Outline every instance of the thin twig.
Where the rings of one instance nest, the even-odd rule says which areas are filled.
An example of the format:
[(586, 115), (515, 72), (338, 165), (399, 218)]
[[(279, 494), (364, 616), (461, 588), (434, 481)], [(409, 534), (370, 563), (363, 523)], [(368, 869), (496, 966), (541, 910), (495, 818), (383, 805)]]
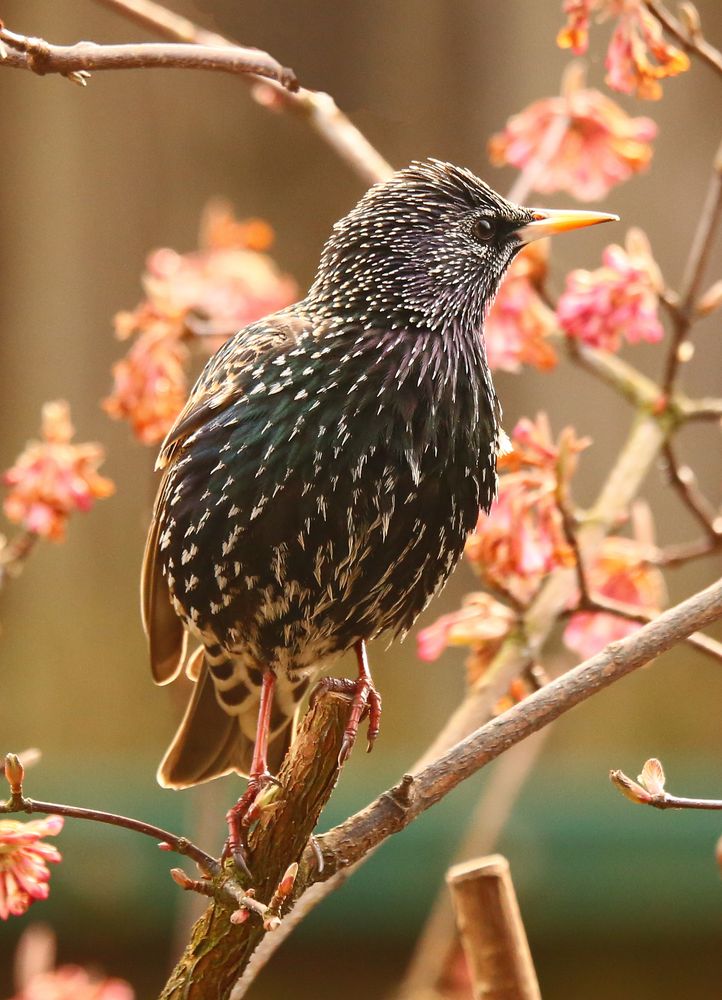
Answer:
[(112, 813), (73, 806), (39, 801), (27, 798), (21, 792), (12, 794), (11, 799), (0, 803), (0, 814), (10, 814), (19, 812), (58, 815), (97, 822), (127, 829), (153, 838), (162, 845), (168, 845), (163, 848), (188, 857), (196, 862), (202, 871), (212, 873), (219, 869), (219, 862), (186, 838), (172, 833), (154, 825), (135, 819)]
[(715, 538), (706, 536), (695, 541), (671, 545), (658, 549), (650, 560), (655, 565), (667, 568), (676, 568), (698, 558), (702, 558), (717, 553), (722, 547), (722, 535)]
[[(611, 614), (632, 621), (643, 624), (653, 621), (655, 616), (649, 612), (634, 606), (620, 602), (604, 597), (596, 596), (589, 596), (585, 602), (580, 603), (578, 610)], [(683, 642), (690, 646), (703, 652), (722, 662), (722, 643), (702, 633), (695, 632), (685, 637)]]
[(670, 441), (666, 441), (663, 451), (670, 483), (686, 506), (702, 527), (709, 538), (717, 543), (722, 537), (722, 521), (697, 487), (694, 475), (690, 468), (679, 464)]
[(648, 805), (658, 809), (684, 809), (718, 811), (722, 809), (722, 800), (681, 797), (672, 795), (664, 790), (665, 777), (661, 763), (654, 758), (647, 761), (636, 782), (620, 770), (614, 769), (609, 772), (610, 781), (624, 796), (637, 804)]
[(662, 394), (668, 398), (672, 392), (684, 352), (683, 348), (696, 317), (696, 299), (703, 279), (706, 266), (722, 215), (722, 142), (717, 149), (713, 163), (712, 172), (705, 200), (689, 253), (678, 297), (679, 301), (676, 314), (673, 318), (673, 332), (662, 383)]
[(646, 7), (657, 19), (669, 34), (673, 36), (686, 51), (698, 57), (718, 73), (722, 74), (722, 53), (700, 35), (690, 33), (678, 19), (673, 16), (659, 0), (645, 0)]
[[(301, 88), (294, 94), (269, 81), (253, 86), (252, 95), (258, 103), (273, 110), (288, 111), (304, 119), (331, 148), (368, 184), (388, 179), (394, 170), (362, 133), (338, 107), (330, 95)], [(151, 0), (95, 0), (103, 5), (168, 39), (195, 44), (218, 45), (234, 45), (232, 41), (220, 35), (208, 31)], [(240, 77), (250, 84), (254, 84), (253, 77)]]
[(258, 49), (236, 46), (203, 46), (192, 44), (138, 43), (134, 44), (100, 45), (86, 40), (70, 46), (53, 45), (43, 39), (20, 35), (0, 25), (0, 41), (6, 46), (6, 57), (0, 60), (0, 65), (30, 70), (40, 75), (55, 73), (67, 76), (76, 75), (76, 82), (84, 82), (89, 71), (121, 69), (179, 68), (211, 70), (271, 79), (290, 91), (298, 90), (298, 83), (293, 71), (280, 65), (272, 56)]

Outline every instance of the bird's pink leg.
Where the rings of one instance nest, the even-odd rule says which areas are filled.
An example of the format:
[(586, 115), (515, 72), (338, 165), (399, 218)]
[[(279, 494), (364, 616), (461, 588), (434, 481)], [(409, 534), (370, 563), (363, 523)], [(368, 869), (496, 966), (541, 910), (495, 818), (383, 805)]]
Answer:
[(358, 679), (354, 681), (349, 679), (325, 678), (319, 683), (322, 689), (348, 694), (352, 696), (352, 705), (339, 756), (339, 765), (343, 764), (348, 757), (357, 737), (359, 725), (366, 712), (369, 718), (367, 752), (371, 752), (375, 740), (379, 734), (381, 713), (381, 697), (373, 682), (368, 662), (364, 640), (360, 640), (353, 646), (356, 653), (358, 666)]
[(272, 669), (266, 669), (263, 674), (255, 742), (247, 790), (226, 815), (229, 831), (229, 836), (224, 854), (232, 854), (236, 861), (247, 870), (247, 866), (244, 855), (246, 830), (257, 817), (258, 811), (254, 808), (258, 795), (266, 785), (276, 780), (268, 772), (267, 758), (273, 697), (276, 678)]

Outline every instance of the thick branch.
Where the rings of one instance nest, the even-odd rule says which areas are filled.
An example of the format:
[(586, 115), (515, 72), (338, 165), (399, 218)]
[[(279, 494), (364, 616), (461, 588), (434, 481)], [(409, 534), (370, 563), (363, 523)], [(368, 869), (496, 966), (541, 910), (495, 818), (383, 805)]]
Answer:
[(0, 40), (7, 48), (5, 56), (0, 62), (15, 68), (24, 68), (39, 74), (58, 73), (62, 75), (83, 74), (97, 70), (149, 68), (175, 68), (212, 70), (271, 79), (292, 92), (299, 88), (293, 71), (280, 65), (272, 56), (258, 49), (238, 46), (203, 46), (191, 44), (140, 43), (134, 44), (104, 45), (83, 41), (70, 46), (53, 45), (42, 39), (23, 36), (0, 26)]
[[(330, 95), (301, 88), (294, 94), (270, 81), (253, 89), (253, 97), (261, 104), (276, 110), (288, 111), (302, 117), (341, 158), (350, 165), (367, 184), (387, 179), (394, 170), (360, 131), (338, 107)], [(175, 41), (214, 46), (235, 44), (222, 36), (208, 31), (151, 0), (95, 0), (103, 5), (164, 37)], [(249, 83), (254, 84), (253, 77), (242, 77)]]
[(553, 681), (461, 741), (438, 759), (413, 775), (406, 775), (402, 781), (362, 810), (319, 838), (325, 861), (324, 871), (315, 880), (329, 878), (336, 870), (352, 865), (390, 836), (404, 828), (463, 781), (508, 749), (582, 702), (663, 653), (692, 633), (722, 617), (722, 584), (721, 580), (660, 615), (654, 622), (646, 624), (630, 637), (611, 645)]
[[(270, 900), (288, 866), (301, 858), (323, 807), (329, 798), (338, 778), (338, 758), (350, 705), (349, 699), (342, 695), (326, 694), (311, 704), (278, 776), (283, 791), (263, 812), (249, 839), (249, 866), (252, 872), (255, 897), (262, 902)], [(220, 894), (194, 926), (189, 944), (162, 992), (162, 1000), (204, 1000), (210, 996), (222, 1000), (230, 995), (233, 985), (266, 932), (260, 920), (252, 915), (242, 924), (231, 923), (230, 915), (238, 904)], [(317, 860), (311, 849), (299, 875), (299, 882), (307, 884), (316, 877)], [(228, 873), (216, 881), (219, 891)]]

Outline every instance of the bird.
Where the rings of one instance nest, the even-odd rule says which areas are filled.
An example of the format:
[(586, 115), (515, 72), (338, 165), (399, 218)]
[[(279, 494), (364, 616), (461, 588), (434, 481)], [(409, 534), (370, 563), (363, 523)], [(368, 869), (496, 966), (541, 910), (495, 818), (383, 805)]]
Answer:
[[(209, 360), (162, 445), (157, 464), (162, 473), (146, 546), (142, 577), (142, 610), (155, 682), (173, 682), (184, 667), (195, 683), (185, 715), (159, 769), (158, 779), (165, 787), (185, 788), (233, 771), (250, 778), (243, 809), (272, 776), (288, 749), (299, 704), (310, 684), (325, 675), (343, 653), (355, 649), (359, 670), (358, 680), (327, 679), (326, 683), (353, 696), (339, 761), (347, 758), (362, 716), (369, 715), (369, 749), (378, 732), (382, 704), (367, 664), (366, 643), (383, 633), (402, 638), (456, 566), (481, 510), (488, 512), (496, 493), (496, 463), (502, 440), (501, 410), (487, 362), (483, 336), (484, 319), (508, 266), (528, 241), (617, 218), (606, 213), (525, 208), (503, 198), (468, 169), (431, 158), (415, 162), (369, 189), (355, 207), (334, 225), (306, 298), (240, 330)], [(188, 640), (198, 647), (188, 656)]]

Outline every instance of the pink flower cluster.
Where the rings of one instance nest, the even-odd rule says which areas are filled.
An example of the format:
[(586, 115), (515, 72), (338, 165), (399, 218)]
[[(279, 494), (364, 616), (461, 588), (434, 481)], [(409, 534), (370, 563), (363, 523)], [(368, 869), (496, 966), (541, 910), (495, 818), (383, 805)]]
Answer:
[(568, 48), (580, 55), (587, 51), (590, 20), (595, 13), (600, 21), (608, 17), (617, 18), (605, 61), (607, 71), (606, 82), (613, 89), (648, 99), (659, 99), (662, 94), (660, 80), (680, 74), (689, 68), (690, 63), (686, 53), (665, 41), (661, 24), (648, 9), (642, 0), (564, 0), (563, 7), (568, 22), (558, 34), (557, 41), (561, 48)]
[(624, 339), (633, 344), (643, 340), (654, 344), (662, 339), (664, 331), (658, 315), (658, 291), (661, 286), (661, 276), (652, 256), (648, 241), (641, 231), (632, 229), (628, 235), (625, 248), (617, 245), (608, 245), (603, 254), (603, 266), (593, 272), (581, 269), (573, 271), (567, 276), (566, 287), (558, 302), (557, 317), (560, 326), (569, 336), (577, 338), (586, 345), (611, 351), (617, 351)]
[(565, 537), (563, 522), (557, 499), (559, 490), (566, 487), (576, 468), (578, 453), (588, 445), (587, 439), (578, 439), (571, 428), (566, 428), (554, 443), (546, 416), (540, 414), (535, 422), (525, 418), (517, 424), (512, 435), (513, 451), (499, 459), (500, 474), (497, 500), (488, 517), (481, 516), (477, 531), (470, 536), (466, 548), (466, 556), (484, 581), (492, 587), (510, 594), (516, 601), (525, 604), (532, 600), (545, 576), (557, 567), (574, 565), (574, 554)]
[(556, 365), (557, 357), (549, 338), (556, 328), (554, 313), (544, 302), (539, 292), (546, 273), (547, 256), (546, 241), (539, 241), (524, 249), (513, 262), (486, 319), (484, 330), (484, 337), (488, 362), (491, 369), (517, 373), (524, 363), (547, 372)]
[(62, 858), (56, 847), (41, 842), (44, 837), (57, 835), (63, 827), (63, 817), (51, 815), (38, 820), (28, 822), (0, 819), (0, 919), (7, 920), (9, 916), (16, 916), (25, 913), (34, 900), (46, 899), (49, 893), (49, 873), (48, 863), (58, 863)]
[[(650, 563), (650, 546), (632, 538), (608, 537), (603, 542), (598, 556), (587, 570), (587, 576), (591, 591), (608, 599), (651, 614), (659, 613), (665, 598), (664, 578), (660, 570)], [(564, 643), (583, 658), (590, 657), (611, 642), (624, 638), (638, 629), (639, 624), (616, 615), (599, 612), (578, 612), (572, 616), (563, 634)]]
[[(509, 119), (504, 130), (490, 138), (489, 153), (492, 163), (498, 166), (508, 164), (533, 172), (535, 190), (544, 193), (565, 191), (581, 201), (593, 201), (606, 196), (611, 188), (648, 167), (652, 154), (651, 142), (657, 133), (655, 122), (645, 117), (631, 118), (614, 102), (594, 89), (583, 89), (577, 73), (567, 74), (563, 94), (537, 101)], [(547, 163), (540, 163), (541, 152), (555, 133), (554, 150)]]
[(92, 975), (82, 967), (71, 965), (65, 965), (53, 970), (36, 974), (12, 1000), (134, 1000), (134, 992), (130, 984), (120, 978), (104, 978)]
[(143, 283), (147, 298), (132, 312), (120, 312), (114, 321), (119, 339), (136, 338), (128, 354), (113, 367), (114, 387), (103, 406), (113, 418), (129, 420), (136, 435), (146, 444), (161, 440), (181, 409), (187, 394), (187, 370), (191, 355), (188, 345), (201, 343), (208, 354), (239, 329), (291, 303), (296, 298), (296, 283), (279, 269), (266, 251), (274, 240), (271, 228), (261, 220), (236, 221), (228, 207), (218, 203), (208, 206), (201, 223), (201, 250), (183, 255), (169, 249), (159, 249), (148, 255)]
[(45, 404), (42, 410), (42, 441), (31, 441), (2, 479), (10, 489), (4, 503), (5, 513), (11, 521), (22, 524), (27, 531), (55, 541), (64, 539), (68, 517), (75, 511), (88, 511), (97, 498), (107, 497), (115, 491), (112, 481), (100, 475), (97, 470), (104, 459), (104, 450), (98, 443), (72, 444), (74, 432), (68, 404), (64, 400)]

